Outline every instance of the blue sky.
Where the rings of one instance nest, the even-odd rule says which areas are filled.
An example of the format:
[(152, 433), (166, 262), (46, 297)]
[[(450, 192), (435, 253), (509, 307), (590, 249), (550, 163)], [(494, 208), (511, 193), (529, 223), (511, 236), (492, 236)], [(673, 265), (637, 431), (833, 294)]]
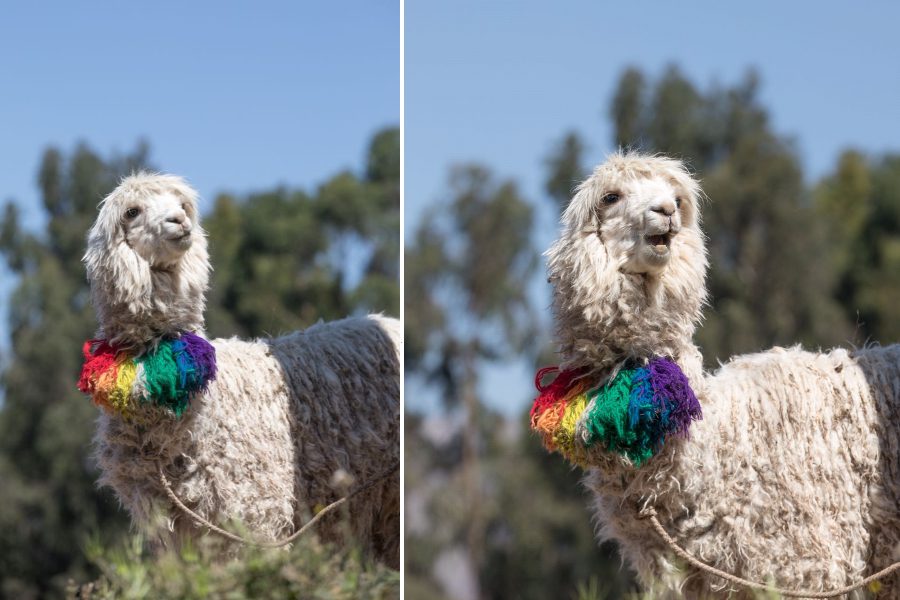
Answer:
[[(544, 160), (553, 144), (570, 128), (586, 135), (590, 160), (597, 163), (612, 147), (606, 113), (615, 83), (624, 68), (633, 64), (655, 78), (673, 63), (704, 89), (713, 84), (737, 84), (750, 66), (761, 75), (760, 95), (778, 132), (793, 137), (810, 182), (828, 171), (843, 148), (854, 147), (873, 153), (900, 150), (900, 4), (884, 2), (847, 3), (827, 2), (609, 2), (516, 0), (504, 2), (465, 0), (445, 3), (408, 0), (406, 4), (405, 75), (405, 228), (411, 233), (425, 209), (443, 200), (448, 165), (475, 160), (490, 165), (499, 176), (517, 179), (527, 197), (548, 207), (543, 195)], [(529, 398), (532, 375), (530, 366), (514, 365), (492, 371), (485, 384), (486, 389), (504, 389), (503, 398)], [(539, 212), (535, 238), (544, 248), (556, 231), (555, 215), (549, 209)], [(525, 404), (500, 407), (517, 414)], [(406, 392), (412, 407), (419, 394)]]
[[(0, 202), (14, 200), (23, 206), (26, 226), (41, 224), (35, 178), (41, 152), (50, 144), (68, 151), (81, 139), (103, 155), (131, 150), (141, 136), (151, 143), (153, 163), (162, 170), (186, 176), (200, 191), (204, 210), (218, 191), (241, 193), (282, 183), (310, 188), (343, 168), (361, 169), (368, 141), (377, 128), (400, 123), (400, 77), (399, 2), (395, 0), (359, 0), (328, 2), (161, 2), (143, 3), (87, 2), (19, 3), (4, 5), (0, 26)], [(11, 279), (0, 277), (0, 295), (4, 310)], [(0, 318), (0, 337), (5, 338), (5, 310)]]

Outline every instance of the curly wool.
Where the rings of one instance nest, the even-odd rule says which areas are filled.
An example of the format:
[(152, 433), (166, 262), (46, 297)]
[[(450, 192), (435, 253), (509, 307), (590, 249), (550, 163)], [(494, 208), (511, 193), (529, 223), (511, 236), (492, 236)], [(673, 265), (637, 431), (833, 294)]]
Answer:
[[(622, 554), (646, 587), (660, 591), (662, 597), (720, 597), (729, 589), (737, 597), (754, 597), (746, 591), (680, 563), (646, 522), (638, 519), (639, 508), (654, 505), (664, 526), (682, 547), (717, 568), (757, 581), (771, 581), (779, 587), (826, 590), (852, 583), (900, 558), (900, 345), (815, 353), (795, 347), (736, 357), (712, 374), (704, 373), (699, 351), (691, 341), (705, 295), (706, 256), (698, 221), (686, 214), (682, 231), (672, 239), (670, 263), (658, 273), (642, 274), (621, 271), (632, 232), (640, 227), (646, 206), (637, 201), (606, 222), (592, 209), (612, 186), (636, 190), (648, 180), (664, 180), (681, 194), (695, 216), (698, 188), (677, 160), (621, 153), (600, 166), (581, 187), (563, 217), (563, 234), (548, 253), (556, 319), (565, 363), (607, 378), (625, 359), (656, 354), (673, 357), (688, 377), (703, 407), (703, 420), (692, 424), (690, 438), (668, 438), (660, 452), (638, 469), (628, 458), (593, 447), (584, 458), (591, 466), (584, 482), (593, 495), (598, 537), (618, 541)], [(900, 593), (896, 576), (882, 582), (885, 598)]]
[[(218, 373), (204, 393), (195, 395), (180, 420), (164, 407), (138, 405), (133, 420), (101, 412), (95, 439), (97, 461), (101, 470), (100, 484), (111, 487), (137, 526), (167, 541), (205, 536), (206, 530), (173, 508), (157, 479), (156, 462), (162, 464), (176, 494), (192, 509), (214, 523), (242, 522), (251, 537), (267, 541), (285, 537), (319, 509), (391, 468), (399, 459), (399, 386), (401, 330), (398, 320), (374, 315), (317, 325), (279, 338), (258, 340), (213, 339)], [(99, 217), (89, 233), (86, 263), (100, 326), (97, 336), (139, 354), (186, 330), (202, 334), (204, 299), (209, 270), (205, 237), (197, 222), (196, 193), (178, 177), (140, 173), (127, 179), (102, 203)], [(349, 534), (385, 562), (399, 569), (400, 521), (399, 472), (349, 502), (345, 512), (324, 518), (316, 529), (325, 540), (342, 541)], [(176, 238), (186, 230), (193, 236), (189, 249), (178, 252), (164, 238)], [(132, 206), (142, 209), (131, 221), (125, 213)]]

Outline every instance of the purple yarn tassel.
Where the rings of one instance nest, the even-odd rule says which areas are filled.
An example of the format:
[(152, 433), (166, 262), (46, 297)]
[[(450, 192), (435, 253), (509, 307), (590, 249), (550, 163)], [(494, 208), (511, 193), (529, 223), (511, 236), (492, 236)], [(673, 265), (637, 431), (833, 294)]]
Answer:
[(659, 412), (667, 417), (667, 431), (687, 436), (691, 422), (702, 418), (702, 410), (699, 402), (687, 378), (676, 363), (666, 358), (653, 358), (648, 365), (653, 391), (654, 403), (658, 405)]
[(215, 348), (205, 339), (191, 332), (184, 332), (178, 340), (184, 347), (184, 351), (190, 356), (193, 368), (190, 373), (190, 380), (193, 385), (189, 385), (190, 391), (205, 391), (210, 381), (215, 378), (217, 370)]

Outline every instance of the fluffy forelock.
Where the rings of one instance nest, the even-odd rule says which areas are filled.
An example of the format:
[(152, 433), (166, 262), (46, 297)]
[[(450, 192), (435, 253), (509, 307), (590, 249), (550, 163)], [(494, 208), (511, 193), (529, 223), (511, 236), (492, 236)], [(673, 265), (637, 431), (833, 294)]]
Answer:
[(198, 213), (197, 206), (198, 194), (187, 182), (184, 178), (174, 175), (142, 171), (123, 178), (119, 185), (100, 203), (100, 218), (106, 216), (115, 220), (115, 224), (119, 223), (125, 210), (131, 206), (138, 204), (143, 205), (154, 197), (169, 193), (190, 204), (194, 215)]

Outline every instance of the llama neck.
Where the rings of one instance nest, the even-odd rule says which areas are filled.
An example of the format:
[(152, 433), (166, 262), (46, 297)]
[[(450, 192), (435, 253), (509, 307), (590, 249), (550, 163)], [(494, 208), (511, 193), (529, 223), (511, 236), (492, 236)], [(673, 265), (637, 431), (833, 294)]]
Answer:
[(623, 274), (616, 282), (617, 286), (599, 301), (581, 304), (571, 302), (572, 293), (563, 286), (557, 286), (554, 301), (557, 324), (557, 331), (564, 368), (586, 367), (600, 376), (616, 370), (629, 361), (641, 362), (653, 357), (667, 357), (677, 362), (694, 386), (702, 383), (702, 356), (692, 340), (705, 292), (700, 290), (686, 296), (671, 288), (665, 280), (638, 275)]
[(202, 335), (204, 331), (203, 311), (205, 306), (204, 289), (181, 275), (177, 269), (169, 270), (151, 271), (152, 293), (147, 303), (139, 306), (116, 305), (104, 300), (113, 296), (95, 289), (95, 304), (100, 324), (97, 337), (109, 340), (113, 345), (135, 349), (141, 351), (156, 346), (162, 339), (174, 337), (184, 332), (194, 332)]
[[(560, 303), (560, 295), (556, 296), (557, 319), (566, 366), (589, 368), (597, 381), (605, 381), (629, 361), (643, 363), (654, 357), (665, 357), (675, 362), (687, 378), (691, 388), (698, 399), (706, 396), (706, 383), (701, 352), (692, 340), (706, 291), (702, 287), (687, 294), (672, 281), (624, 274), (618, 281), (618, 287), (593, 306), (573, 307)], [(597, 475), (594, 480), (603, 487), (605, 495), (622, 498), (629, 495), (635, 481), (672, 468), (682, 454), (683, 446), (689, 438), (669, 435), (663, 447), (646, 465), (636, 468), (616, 453), (600, 449), (592, 454), (590, 463)]]

